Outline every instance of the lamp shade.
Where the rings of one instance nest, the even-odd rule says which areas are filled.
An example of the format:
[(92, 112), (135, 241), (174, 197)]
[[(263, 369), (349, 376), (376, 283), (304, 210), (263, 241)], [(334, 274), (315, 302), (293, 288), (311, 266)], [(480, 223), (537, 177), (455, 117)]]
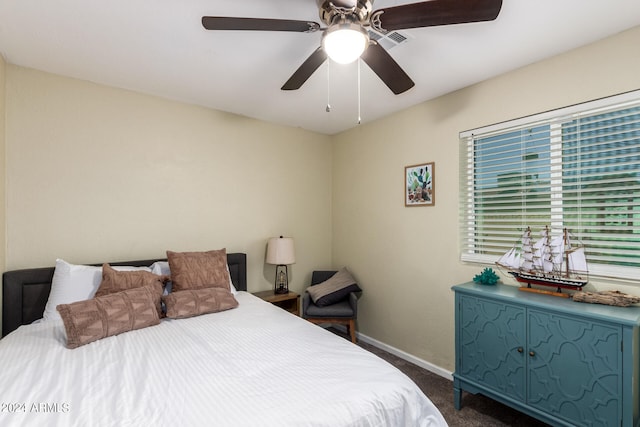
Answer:
[(277, 265), (286, 265), (295, 263), (295, 259), (294, 242), (292, 238), (284, 237), (281, 236), (268, 239), (266, 258), (266, 263)]

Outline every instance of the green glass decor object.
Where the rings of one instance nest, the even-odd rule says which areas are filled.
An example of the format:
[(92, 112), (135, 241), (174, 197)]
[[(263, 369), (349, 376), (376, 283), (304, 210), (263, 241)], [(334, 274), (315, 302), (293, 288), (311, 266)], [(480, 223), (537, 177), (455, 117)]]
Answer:
[(499, 276), (490, 268), (485, 268), (482, 272), (474, 277), (472, 281), (485, 285), (495, 285), (499, 280)]

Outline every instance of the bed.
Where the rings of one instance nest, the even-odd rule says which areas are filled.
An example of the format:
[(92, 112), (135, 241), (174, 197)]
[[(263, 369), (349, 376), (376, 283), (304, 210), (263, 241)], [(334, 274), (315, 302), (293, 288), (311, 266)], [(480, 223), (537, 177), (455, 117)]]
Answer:
[[(230, 276), (236, 291), (237, 308), (181, 319), (164, 319), (157, 325), (108, 337), (74, 349), (66, 348), (65, 328), (61, 320), (35, 321), (43, 316), (55, 268), (41, 268), (6, 272), (3, 276), (3, 338), (0, 342), (0, 425), (95, 426), (210, 426), (439, 426), (447, 424), (435, 406), (408, 377), (380, 358), (348, 341), (262, 300), (247, 292), (245, 254), (227, 254)], [(110, 264), (144, 266), (159, 260), (144, 260)]]

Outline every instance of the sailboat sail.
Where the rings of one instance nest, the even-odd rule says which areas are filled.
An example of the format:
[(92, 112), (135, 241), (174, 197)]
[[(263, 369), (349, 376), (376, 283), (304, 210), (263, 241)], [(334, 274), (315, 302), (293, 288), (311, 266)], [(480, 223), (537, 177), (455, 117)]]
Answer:
[(564, 261), (564, 252), (565, 244), (563, 236), (556, 236), (551, 242), (552, 261), (554, 265), (562, 265)]
[(497, 263), (505, 267), (510, 268), (518, 268), (520, 265), (520, 256), (514, 247), (500, 258)]
[(582, 274), (586, 275), (588, 272), (587, 262), (583, 246), (574, 250), (568, 254), (568, 269), (575, 272), (577, 274)]

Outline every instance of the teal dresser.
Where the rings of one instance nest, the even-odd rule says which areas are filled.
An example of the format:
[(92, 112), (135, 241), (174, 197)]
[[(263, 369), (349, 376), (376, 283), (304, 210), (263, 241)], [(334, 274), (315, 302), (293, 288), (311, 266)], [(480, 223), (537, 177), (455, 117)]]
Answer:
[(452, 287), (455, 294), (455, 341), (454, 406), (460, 410), (463, 390), (474, 394), (480, 393), (555, 426), (589, 426), (640, 427), (640, 307), (624, 308), (574, 302), (568, 299), (519, 291), (517, 287), (504, 285), (486, 286), (471, 282)]

